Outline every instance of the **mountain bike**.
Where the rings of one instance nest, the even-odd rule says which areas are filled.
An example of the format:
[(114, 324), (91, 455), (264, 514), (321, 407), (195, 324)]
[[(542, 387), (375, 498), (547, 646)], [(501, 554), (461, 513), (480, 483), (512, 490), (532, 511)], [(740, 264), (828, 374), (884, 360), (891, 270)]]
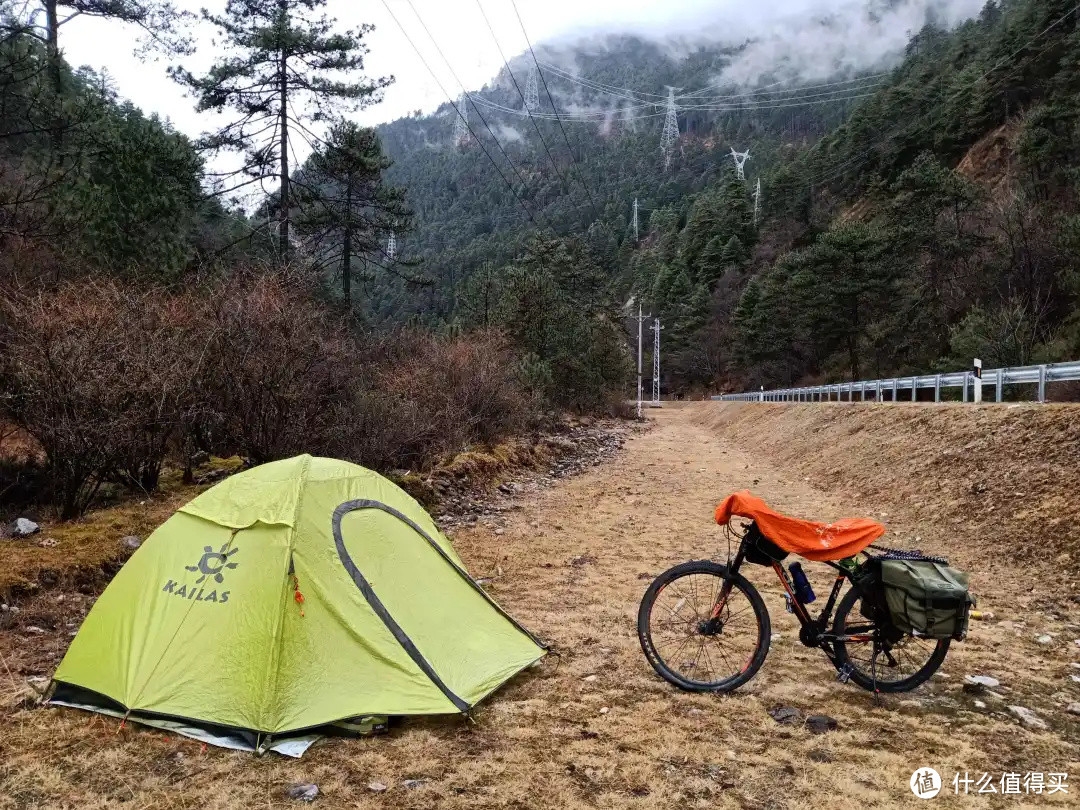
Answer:
[[(746, 525), (736, 552), (725, 565), (708, 559), (679, 564), (659, 575), (648, 587), (638, 611), (638, 634), (645, 656), (658, 674), (677, 687), (690, 691), (731, 692), (749, 681), (761, 669), (769, 650), (772, 632), (770, 616), (759, 591), (739, 572), (746, 562), (771, 567), (782, 583), (788, 607), (800, 624), (799, 639), (803, 645), (822, 649), (837, 671), (839, 682), (852, 682), (868, 691), (892, 693), (910, 691), (927, 681), (941, 665), (949, 649), (951, 638), (929, 638), (901, 631), (892, 623), (871, 575), (873, 559), (913, 559), (945, 561), (939, 558), (888, 549), (879, 558), (867, 553), (825, 563), (837, 571), (822, 611), (814, 618), (808, 604), (816, 599), (799, 567), (792, 566), (800, 576), (798, 584), (781, 563), (788, 553), (764, 536), (754, 521)], [(851, 587), (840, 597), (846, 582)]]

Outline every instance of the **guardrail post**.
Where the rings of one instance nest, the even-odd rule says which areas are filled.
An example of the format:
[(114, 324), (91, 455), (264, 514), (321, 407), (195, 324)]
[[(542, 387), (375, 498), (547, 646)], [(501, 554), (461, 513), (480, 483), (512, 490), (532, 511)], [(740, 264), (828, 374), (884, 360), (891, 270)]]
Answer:
[(996, 375), (996, 402), (1001, 403), (1003, 400), (1004, 368), (998, 368)]
[(898, 389), (898, 380), (895, 378), (893, 378), (892, 383), (892, 400), (894, 403), (897, 401)]
[(917, 399), (917, 390), (918, 384), (917, 377), (912, 377), (912, 386), (911, 401), (916, 403)]
[(866, 385), (865, 381), (861, 381), (860, 384), (861, 401), (864, 402), (866, 401)]
[(938, 404), (941, 400), (941, 375), (940, 373), (935, 376), (935, 396), (934, 401)]
[(1040, 364), (1039, 367), (1038, 392), (1038, 402), (1043, 403), (1046, 401), (1046, 388), (1047, 368), (1047, 364)]
[(970, 377), (970, 372), (964, 372), (962, 387), (963, 392), (962, 396), (962, 400), (964, 403), (968, 402), (968, 384)]

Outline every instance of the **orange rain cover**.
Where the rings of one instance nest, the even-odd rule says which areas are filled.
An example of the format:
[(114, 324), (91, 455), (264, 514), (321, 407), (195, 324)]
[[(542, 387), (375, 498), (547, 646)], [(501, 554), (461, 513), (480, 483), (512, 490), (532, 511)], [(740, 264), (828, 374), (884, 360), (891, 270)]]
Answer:
[(760, 530), (767, 538), (786, 551), (814, 561), (837, 560), (855, 555), (887, 531), (883, 525), (867, 518), (847, 518), (831, 523), (797, 519), (772, 510), (759, 498), (744, 490), (730, 495), (716, 508), (715, 516), (717, 524), (726, 524), (734, 514), (754, 520)]

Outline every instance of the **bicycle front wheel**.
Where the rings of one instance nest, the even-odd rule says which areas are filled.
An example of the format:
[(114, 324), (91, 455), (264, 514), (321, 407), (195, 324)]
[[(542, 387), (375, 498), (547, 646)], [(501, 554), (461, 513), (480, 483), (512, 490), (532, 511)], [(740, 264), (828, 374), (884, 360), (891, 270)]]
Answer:
[(731, 574), (725, 566), (709, 561), (692, 561), (673, 567), (656, 578), (645, 593), (638, 612), (638, 636), (645, 655), (656, 672), (675, 686), (688, 691), (730, 692), (750, 680), (762, 665), (767, 654), (771, 635), (770, 619), (762, 599), (752, 584), (739, 574)]
[(856, 588), (851, 588), (838, 605), (833, 631), (837, 639), (834, 643), (835, 663), (840, 671), (847, 670), (852, 682), (867, 690), (891, 693), (910, 691), (927, 681), (942, 664), (949, 648), (951, 639), (922, 638), (902, 633), (886, 624), (865, 619), (858, 608), (861, 604), (861, 595)]

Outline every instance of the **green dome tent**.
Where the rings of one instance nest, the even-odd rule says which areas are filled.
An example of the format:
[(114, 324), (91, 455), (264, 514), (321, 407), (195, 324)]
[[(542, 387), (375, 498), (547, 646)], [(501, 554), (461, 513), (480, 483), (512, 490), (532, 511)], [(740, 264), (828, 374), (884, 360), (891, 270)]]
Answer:
[(260, 466), (231, 477), (196, 497), (157, 529), (121, 569), (90, 611), (54, 676), (52, 703), (94, 710), (169, 729), (220, 745), (300, 755), (321, 727), (363, 716), (429, 715), (465, 712), (525, 667), (545, 655), (545, 647), (501, 609), (469, 576), (458, 556), (422, 507), (402, 490), (376, 473), (346, 462), (304, 455)]

